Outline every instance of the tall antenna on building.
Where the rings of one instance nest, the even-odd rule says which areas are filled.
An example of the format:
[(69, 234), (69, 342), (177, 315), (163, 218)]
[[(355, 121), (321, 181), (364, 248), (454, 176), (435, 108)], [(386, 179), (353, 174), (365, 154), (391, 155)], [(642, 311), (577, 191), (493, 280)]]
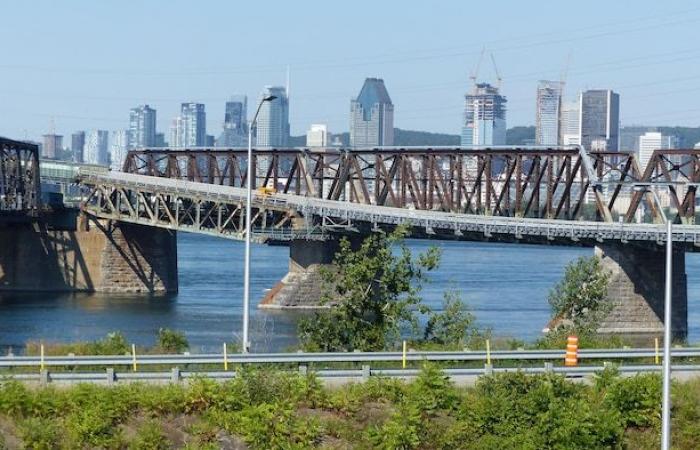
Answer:
[(570, 63), (572, 53), (570, 50), (569, 52), (566, 59), (565, 64), (560, 75), (560, 84), (561, 96), (563, 96), (564, 92), (564, 88), (567, 80)]
[(490, 57), (494, 70), (495, 74), (497, 78), (497, 82), (496, 85), (499, 90), (501, 89), (502, 79), (498, 70), (495, 59), (493, 53), (490, 53)]
[(484, 46), (481, 51), (479, 58), (476, 65), (474, 69), (471, 73), (469, 77), (472, 82), (472, 86), (477, 84), (477, 79), (480, 67), (485, 53), (486, 47)]

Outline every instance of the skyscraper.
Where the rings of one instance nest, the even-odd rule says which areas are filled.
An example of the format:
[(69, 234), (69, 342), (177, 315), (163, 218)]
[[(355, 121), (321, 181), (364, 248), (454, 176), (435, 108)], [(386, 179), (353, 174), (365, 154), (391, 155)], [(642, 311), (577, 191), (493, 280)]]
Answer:
[(559, 135), (561, 104), (562, 88), (562, 82), (541, 80), (538, 85), (537, 91), (536, 110), (536, 136), (535, 141), (536, 145), (555, 146), (559, 144)]
[(108, 131), (102, 130), (95, 130), (86, 132), (84, 154), (84, 162), (90, 164), (109, 165), (109, 149), (108, 145), (109, 137)]
[(464, 119), (461, 140), (461, 146), (487, 146), (506, 145), (506, 97), (501, 95), (498, 88), (486, 83), (477, 83), (471, 93), (465, 94), (465, 102)]
[(577, 101), (562, 103), (560, 118), (559, 136), (561, 145), (580, 145), (579, 126), (579, 104)]
[(310, 128), (307, 132), (306, 137), (306, 147), (324, 147), (329, 146), (330, 142), (330, 135), (326, 124), (311, 124)]
[(155, 146), (156, 124), (156, 110), (146, 105), (142, 105), (130, 110), (129, 141), (129, 148), (136, 148), (151, 147)]
[(225, 114), (223, 130), (217, 141), (217, 146), (224, 147), (238, 147), (247, 145), (247, 97), (243, 95), (233, 96), (225, 105)]
[(110, 142), (110, 168), (115, 171), (121, 171), (129, 148), (129, 135), (132, 130), (118, 130), (112, 132)]
[(85, 131), (77, 131), (71, 135), (71, 146), (72, 158), (74, 162), (78, 162), (80, 163), (84, 161)]
[(596, 150), (619, 151), (619, 95), (611, 90), (589, 90), (581, 93), (579, 97), (579, 126), (580, 144), (588, 150)]
[(51, 133), (49, 134), (43, 135), (43, 143), (41, 155), (43, 158), (52, 159), (56, 159), (61, 156), (62, 148), (62, 144), (63, 136)]
[(256, 139), (256, 147), (261, 148), (286, 147), (288, 144), (290, 128), (289, 125), (289, 105), (286, 88), (273, 86), (266, 86), (261, 94), (261, 97), (276, 96), (274, 100), (263, 103), (257, 120)]
[(185, 139), (186, 129), (185, 122), (182, 116), (178, 116), (173, 119), (170, 128), (169, 145), (172, 147), (185, 147)]
[(182, 142), (181, 146), (189, 147), (206, 145), (206, 122), (205, 105), (198, 103), (182, 103), (180, 117), (182, 120), (181, 126), (183, 127), (182, 136)]
[(394, 142), (394, 107), (383, 80), (378, 78), (367, 78), (358, 96), (351, 101), (350, 116), (350, 147), (358, 147), (392, 146)]

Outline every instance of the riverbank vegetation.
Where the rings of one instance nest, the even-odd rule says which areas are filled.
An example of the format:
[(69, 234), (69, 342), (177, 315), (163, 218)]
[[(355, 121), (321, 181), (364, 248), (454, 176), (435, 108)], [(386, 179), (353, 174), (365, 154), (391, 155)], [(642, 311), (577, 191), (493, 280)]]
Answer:
[[(315, 448), (336, 449), (584, 449), (659, 448), (661, 378), (655, 375), (620, 377), (612, 368), (596, 375), (591, 383), (570, 382), (555, 374), (530, 375), (514, 372), (482, 377), (471, 387), (456, 387), (435, 367), (427, 364), (413, 383), (374, 377), (364, 383), (332, 388), (324, 386), (314, 375), (243, 369), (236, 379), (223, 383), (197, 379), (187, 384), (158, 385), (126, 384), (109, 387), (87, 384), (70, 387), (32, 388), (14, 381), (0, 381), (0, 448), (71, 449), (79, 448), (140, 449), (188, 448), (193, 449), (238, 448), (265, 449)], [(694, 449), (700, 447), (700, 380), (674, 384), (673, 437), (675, 449)]]

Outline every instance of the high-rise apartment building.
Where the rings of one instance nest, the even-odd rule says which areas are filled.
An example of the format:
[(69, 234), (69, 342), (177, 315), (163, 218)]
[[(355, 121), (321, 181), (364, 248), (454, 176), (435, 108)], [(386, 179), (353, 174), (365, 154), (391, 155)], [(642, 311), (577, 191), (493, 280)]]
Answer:
[[(205, 105), (198, 103), (181, 103), (181, 112), (179, 116), (175, 118), (171, 127), (171, 134), (170, 145), (174, 147), (197, 147), (206, 145), (206, 120)], [(172, 139), (174, 135), (177, 139)]]
[(306, 134), (306, 147), (325, 147), (329, 146), (331, 138), (326, 124), (311, 124), (310, 128)]
[(110, 168), (115, 171), (121, 171), (129, 149), (129, 136), (132, 130), (118, 130), (112, 132), (110, 142)]
[(471, 93), (465, 94), (465, 103), (464, 118), (461, 139), (461, 146), (493, 146), (506, 144), (506, 97), (500, 94), (498, 88), (486, 83), (477, 83)]
[(270, 96), (276, 96), (274, 100), (263, 103), (259, 113), (256, 125), (256, 147), (261, 148), (286, 147), (288, 144), (290, 131), (289, 120), (289, 104), (286, 88), (275, 86), (266, 86), (261, 94), (262, 98)]
[(42, 158), (51, 159), (56, 159), (60, 157), (62, 152), (62, 146), (63, 136), (51, 133), (43, 135), (43, 141), (42, 150), (41, 154)]
[(109, 135), (108, 131), (102, 130), (94, 130), (86, 133), (85, 139), (84, 156), (84, 162), (90, 164), (109, 165)]
[(365, 147), (392, 146), (394, 142), (394, 107), (383, 80), (378, 78), (367, 78), (358, 96), (351, 101), (350, 116), (350, 147)]
[(580, 144), (589, 150), (619, 151), (619, 95), (611, 90), (589, 90), (581, 93), (579, 97), (579, 128)]
[(223, 130), (217, 141), (217, 146), (224, 147), (239, 147), (247, 145), (247, 134), (248, 130), (247, 117), (247, 97), (243, 95), (232, 96), (230, 100), (225, 103), (225, 115), (224, 119)]
[(536, 102), (536, 134), (535, 141), (536, 145), (551, 146), (557, 146), (560, 141), (560, 118), (562, 102), (562, 83), (557, 81), (549, 81), (543, 80), (538, 83)]
[(560, 139), (559, 144), (564, 145), (580, 145), (579, 126), (579, 104), (576, 100), (572, 102), (567, 102), (562, 104), (561, 108), (559, 129)]
[(156, 126), (156, 110), (147, 105), (142, 105), (130, 110), (129, 139), (129, 148), (138, 148), (151, 147), (155, 146)]
[(647, 132), (639, 137), (638, 163), (641, 170), (645, 169), (654, 151), (655, 150), (659, 150), (677, 148), (678, 144), (678, 138), (675, 136), (664, 135), (660, 132)]
[(81, 163), (84, 161), (85, 131), (77, 131), (71, 135), (71, 146), (72, 160), (75, 162)]

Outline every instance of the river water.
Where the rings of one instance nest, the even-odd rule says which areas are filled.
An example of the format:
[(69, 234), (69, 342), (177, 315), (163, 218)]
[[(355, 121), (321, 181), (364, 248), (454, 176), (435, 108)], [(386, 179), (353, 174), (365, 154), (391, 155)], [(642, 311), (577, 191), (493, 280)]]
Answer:
[[(142, 345), (152, 345), (158, 328), (165, 327), (184, 331), (194, 351), (220, 351), (222, 343), (234, 341), (240, 334), (242, 306), (243, 243), (203, 236), (180, 233), (178, 237), (180, 293), (170, 296), (161, 296), (48, 293), (0, 293), (0, 352), (9, 347), (19, 348), (28, 340), (61, 341), (90, 340), (102, 337), (110, 331), (122, 331), (129, 341)], [(549, 290), (561, 277), (566, 264), (577, 257), (592, 254), (592, 249), (525, 245), (411, 240), (408, 245), (417, 253), (434, 244), (442, 248), (441, 266), (431, 274), (431, 282), (423, 290), (423, 298), (432, 308), (439, 309), (445, 289), (458, 289), (476, 317), (480, 326), (492, 328), (494, 335), (529, 340), (535, 340), (550, 317), (546, 298)], [(263, 310), (253, 307), (251, 311), (251, 340), (255, 351), (285, 350), (295, 345), (296, 322), (301, 313)], [(251, 290), (254, 304), (286, 273), (288, 262), (288, 247), (253, 245)], [(689, 304), (689, 341), (698, 341), (700, 334), (700, 255), (688, 254), (686, 258)]]

